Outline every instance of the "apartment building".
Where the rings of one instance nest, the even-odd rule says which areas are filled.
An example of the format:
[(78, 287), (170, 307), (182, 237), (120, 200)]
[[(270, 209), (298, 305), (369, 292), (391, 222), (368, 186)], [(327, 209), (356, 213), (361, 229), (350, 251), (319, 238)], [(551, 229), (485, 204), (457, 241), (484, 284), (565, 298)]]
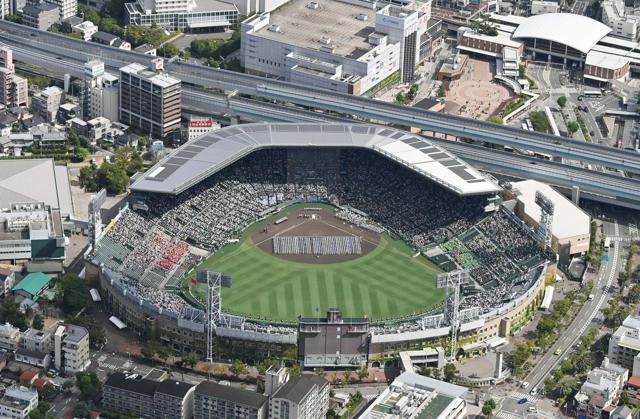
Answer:
[(56, 369), (65, 371), (67, 373), (73, 373), (86, 370), (90, 364), (89, 351), (89, 334), (86, 328), (74, 325), (59, 325), (54, 335), (54, 359)]
[(329, 394), (330, 386), (328, 381), (314, 374), (305, 374), (290, 378), (284, 367), (271, 367), (267, 372), (266, 394), (270, 397), (269, 404), (269, 417), (284, 419), (313, 419), (325, 417), (329, 407)]
[(195, 388), (194, 405), (194, 419), (207, 419), (230, 418), (230, 417), (242, 419), (267, 419), (268, 407), (268, 398), (258, 393), (219, 384), (207, 381), (203, 381)]
[(0, 47), (0, 103), (8, 107), (19, 106), (26, 106), (28, 101), (28, 83), (26, 79), (15, 74), (15, 66), (13, 62), (12, 50), (6, 47)]
[(629, 370), (633, 370), (634, 359), (640, 352), (640, 316), (634, 315), (629, 315), (623, 322), (623, 323), (613, 334), (609, 342), (608, 357), (611, 363), (617, 364)]

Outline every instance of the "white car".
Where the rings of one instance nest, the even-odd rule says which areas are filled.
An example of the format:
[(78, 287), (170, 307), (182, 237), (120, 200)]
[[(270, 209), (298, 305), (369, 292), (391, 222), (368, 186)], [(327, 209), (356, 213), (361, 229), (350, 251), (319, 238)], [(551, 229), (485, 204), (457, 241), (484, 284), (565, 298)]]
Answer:
[(531, 395), (535, 396), (537, 393), (538, 392), (537, 388), (533, 388), (530, 392)]
[(529, 386), (529, 382), (524, 381), (523, 383), (522, 381), (521, 387), (523, 388), (527, 388)]

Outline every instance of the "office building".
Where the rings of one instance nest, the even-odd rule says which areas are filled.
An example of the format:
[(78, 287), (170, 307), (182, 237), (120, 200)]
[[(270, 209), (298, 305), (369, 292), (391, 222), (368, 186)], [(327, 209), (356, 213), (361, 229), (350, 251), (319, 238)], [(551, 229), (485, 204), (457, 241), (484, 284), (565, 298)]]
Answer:
[(0, 47), (0, 104), (4, 105), (7, 107), (26, 106), (28, 101), (28, 83), (26, 79), (15, 74), (15, 66), (13, 62), (12, 50), (6, 47)]
[(188, 419), (193, 415), (193, 398), (195, 386), (173, 380), (157, 381), (139, 377), (135, 374), (127, 375), (118, 372), (110, 375), (103, 386), (103, 405), (106, 409), (141, 418), (156, 419), (170, 419), (181, 418)]
[(601, 418), (603, 410), (614, 405), (621, 393), (628, 379), (628, 370), (618, 365), (610, 363), (606, 357), (601, 367), (593, 369), (587, 374), (587, 378), (576, 395), (575, 398), (578, 413), (578, 417), (593, 418)]
[(60, 88), (56, 86), (49, 86), (33, 96), (32, 101), (32, 105), (34, 112), (40, 114), (47, 122), (55, 122), (57, 117), (57, 113), (61, 104), (64, 103), (64, 91)]
[(608, 358), (611, 363), (617, 364), (629, 370), (633, 370), (634, 364), (634, 360), (640, 352), (640, 318), (636, 315), (629, 315), (613, 334), (609, 341)]
[(29, 413), (38, 407), (38, 392), (34, 389), (21, 386), (16, 386), (14, 385), (7, 388), (4, 395), (0, 400), (0, 417), (7, 418), (25, 419), (29, 417)]
[(531, 10), (530, 8), (531, 15), (536, 15), (548, 13), (557, 13), (560, 8), (560, 4), (557, 2), (545, 0), (533, 0), (531, 3)]
[(187, 141), (191, 141), (196, 139), (208, 133), (218, 129), (221, 127), (219, 123), (214, 122), (212, 118), (208, 117), (200, 117), (191, 115), (189, 118), (187, 125)]
[(208, 381), (203, 381), (195, 388), (194, 403), (194, 419), (224, 419), (228, 418), (267, 419), (268, 405), (268, 398), (258, 393), (234, 387), (226, 386)]
[(290, 377), (287, 371), (282, 367), (271, 367), (267, 372), (267, 377), (265, 387), (265, 393), (269, 398), (269, 417), (285, 419), (313, 419), (325, 417), (329, 407), (329, 393), (330, 387), (329, 382), (315, 374), (305, 374), (295, 377)]
[(40, 3), (38, 4), (28, 4), (23, 7), (21, 14), (23, 24), (30, 27), (35, 28), (39, 30), (46, 31), (54, 24), (60, 20), (60, 13), (59, 9), (55, 4), (45, 3)]
[(84, 64), (84, 82), (83, 93), (80, 99), (83, 118), (94, 118), (103, 117), (116, 123), (119, 119), (119, 78), (111, 73), (105, 72), (103, 62), (98, 60), (92, 60)]
[(626, 13), (624, 0), (604, 0), (601, 5), (602, 15), (602, 22), (611, 28), (610, 35), (625, 39), (632, 41), (638, 40), (638, 26), (640, 22), (640, 16)]
[(54, 335), (54, 359), (56, 369), (70, 373), (74, 373), (87, 370), (91, 362), (89, 356), (89, 332), (83, 327), (72, 325), (59, 325)]
[(162, 59), (157, 59), (155, 72), (136, 62), (120, 69), (120, 122), (151, 136), (155, 139), (171, 139), (179, 135), (181, 116), (181, 81), (162, 72)]
[(164, 0), (138, 0), (133, 3), (125, 3), (127, 20), (132, 25), (147, 25), (156, 24), (171, 31), (194, 32), (213, 29), (232, 28), (236, 26), (239, 13), (237, 8), (232, 1), (226, 2), (215, 0), (180, 0), (176, 1)]
[(359, 95), (371, 89), (390, 76), (399, 72), (400, 80), (406, 83), (413, 80), (416, 65), (426, 57), (421, 56), (421, 51), (428, 54), (432, 48), (422, 48), (423, 35), (427, 32), (431, 10), (431, 2), (417, 2), (404, 6), (389, 4), (377, 9), (376, 3), (360, 2), (292, 0), (273, 11), (259, 14), (241, 23), (241, 62), (247, 73), (277, 77), (304, 85), (321, 87), (338, 92)]
[(367, 318), (343, 318), (340, 309), (331, 308), (325, 318), (300, 318), (298, 324), (298, 353), (299, 359), (305, 368), (330, 367), (360, 367), (366, 365), (369, 351), (369, 322)]
[(358, 418), (365, 419), (427, 418), (464, 419), (467, 413), (467, 408), (464, 396), (467, 391), (466, 388), (409, 372), (404, 372), (392, 382)]

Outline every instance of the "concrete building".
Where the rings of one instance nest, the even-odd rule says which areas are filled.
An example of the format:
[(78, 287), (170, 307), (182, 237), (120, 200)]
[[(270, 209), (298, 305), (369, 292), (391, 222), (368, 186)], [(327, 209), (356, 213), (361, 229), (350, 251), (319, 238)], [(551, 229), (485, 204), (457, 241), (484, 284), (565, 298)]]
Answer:
[(369, 322), (367, 318), (343, 318), (340, 309), (332, 308), (327, 313), (326, 318), (299, 318), (298, 325), (298, 353), (299, 359), (305, 368), (326, 367), (358, 367), (366, 365), (369, 351)]
[(630, 59), (627, 57), (609, 54), (598, 51), (590, 51), (586, 57), (584, 71), (584, 75), (585, 79), (589, 79), (598, 82), (607, 82), (613, 80), (624, 82), (628, 81), (631, 75), (630, 66)]
[(39, 330), (32, 328), (28, 328), (23, 334), (22, 332), (19, 346), (24, 349), (37, 352), (44, 353), (48, 353), (52, 348), (52, 341), (51, 334), (48, 332)]
[(84, 118), (91, 118), (104, 117), (111, 121), (119, 121), (119, 77), (104, 71), (104, 62), (97, 60), (93, 60), (85, 63), (84, 69), (85, 81), (81, 101), (82, 114)]
[(136, 374), (128, 376), (122, 373), (117, 372), (110, 375), (103, 386), (103, 406), (107, 409), (133, 416), (149, 419), (167, 419), (182, 418), (187, 419), (191, 417), (193, 412), (193, 398), (195, 386), (169, 379), (160, 382), (144, 378), (138, 378)]
[(265, 385), (265, 393), (269, 398), (269, 417), (285, 419), (313, 419), (325, 417), (329, 407), (329, 382), (314, 374), (305, 374), (291, 378), (283, 367), (271, 367), (267, 372), (267, 377)]
[(604, 409), (614, 405), (615, 400), (619, 397), (628, 379), (628, 370), (618, 365), (610, 363), (609, 359), (605, 358), (601, 367), (593, 369), (588, 373), (587, 378), (575, 396), (575, 400), (577, 405), (578, 417), (595, 418), (600, 418)]
[[(239, 12), (233, 0), (226, 2), (215, 0), (180, 0), (176, 1), (164, 0), (138, 0), (134, 3), (125, 3), (128, 24), (149, 26), (154, 23), (171, 31), (194, 32), (209, 30), (235, 27), (237, 23)], [(239, 14), (248, 15), (240, 12)]]
[(365, 419), (426, 418), (464, 419), (467, 413), (467, 406), (463, 396), (468, 392), (466, 388), (409, 372), (404, 372), (392, 382), (358, 418)]
[(111, 46), (117, 48), (127, 50), (131, 50), (131, 44), (123, 40), (119, 37), (115, 35), (100, 31), (98, 31), (93, 34), (91, 39), (95, 42), (105, 45)]
[(22, 10), (21, 16), (24, 25), (41, 30), (46, 31), (55, 23), (59, 21), (60, 17), (60, 13), (59, 9), (55, 4), (45, 3), (41, 3), (37, 4), (26, 4)]
[(120, 69), (120, 122), (151, 136), (155, 139), (171, 139), (179, 134), (181, 118), (181, 81), (162, 72), (161, 59), (156, 62), (159, 66), (153, 71), (142, 65), (134, 63)]
[(16, 277), (15, 272), (9, 269), (3, 268), (0, 267), (0, 296), (4, 296), (7, 295), (15, 284)]
[(445, 350), (441, 347), (434, 348), (425, 348), (417, 350), (405, 351), (399, 353), (402, 370), (408, 372), (415, 372), (423, 367), (430, 368), (443, 368), (445, 364)]
[(14, 385), (7, 388), (4, 395), (0, 400), (0, 417), (23, 419), (28, 418), (30, 412), (38, 407), (38, 394), (37, 390), (21, 386), (16, 386)]
[(550, 13), (555, 13), (559, 12), (560, 8), (560, 4), (557, 2), (544, 0), (538, 1), (539, 0), (535, 0), (531, 2), (530, 15), (536, 15)]
[(208, 381), (203, 381), (195, 388), (194, 401), (194, 419), (240, 418), (267, 419), (268, 403), (268, 398), (258, 393), (241, 389), (235, 387), (225, 386)]
[(59, 13), (59, 20), (61, 21), (68, 18), (72, 17), (76, 15), (78, 11), (77, 0), (45, 0), (46, 2), (51, 4), (57, 6)]
[(40, 114), (43, 118), (49, 122), (54, 122), (56, 119), (58, 110), (61, 104), (64, 103), (64, 91), (60, 88), (56, 86), (49, 86), (33, 96), (32, 101), (32, 105), (34, 112)]
[[(375, 3), (359, 2), (293, 0), (270, 13), (262, 13), (244, 21), (241, 26), (241, 62), (248, 73), (278, 77), (304, 85), (316, 86), (338, 92), (359, 95), (369, 90), (398, 71), (402, 82), (413, 81), (415, 67), (424, 57), (420, 57), (422, 37), (427, 31), (431, 14), (431, 2), (416, 2), (404, 7), (387, 5), (377, 10)], [(425, 47), (425, 53), (433, 50)]]
[(20, 335), (20, 330), (9, 323), (4, 324), (0, 325), (0, 348), (9, 351), (14, 351), (19, 347)]
[(208, 133), (216, 130), (221, 127), (219, 123), (214, 122), (212, 118), (208, 117), (200, 117), (191, 115), (187, 123), (187, 141), (191, 141), (196, 139)]
[(28, 83), (26, 79), (15, 74), (15, 66), (13, 63), (12, 50), (5, 47), (0, 47), (0, 103), (6, 107), (27, 106), (28, 102)]
[(633, 370), (634, 366), (634, 360), (640, 352), (640, 317), (635, 315), (629, 315), (623, 322), (623, 323), (613, 334), (609, 342), (608, 354), (608, 358), (611, 363), (617, 364), (629, 370)]
[(526, 180), (512, 183), (512, 187), (517, 199), (516, 214), (531, 227), (537, 228), (540, 220), (541, 209), (535, 202), (536, 192), (541, 191), (554, 205), (554, 211), (552, 225), (552, 247), (561, 257), (565, 255), (567, 259), (571, 255), (580, 254), (589, 250), (590, 236), (590, 216), (564, 196), (548, 185), (534, 180)]
[(56, 369), (64, 371), (67, 373), (74, 373), (87, 370), (91, 362), (89, 356), (89, 333), (84, 327), (73, 325), (59, 325), (54, 335), (54, 359)]
[(610, 35), (633, 41), (638, 40), (638, 27), (640, 20), (640, 16), (629, 14), (628, 15), (625, 9), (625, 4), (623, 0), (606, 0), (601, 3), (602, 17), (602, 22), (611, 28)]
[(95, 33), (98, 32), (98, 28), (93, 22), (89, 21), (85, 21), (75, 25), (71, 27), (72, 33), (76, 33), (80, 34), (85, 41), (90, 41)]
[[(25, 299), (29, 299), (35, 302), (37, 302), (42, 294), (49, 288), (52, 281), (52, 278), (41, 272), (35, 272), (29, 274), (15, 285), (12, 289), (12, 293), (18, 303)], [(29, 335), (24, 339), (28, 340), (39, 337), (35, 332), (44, 333), (31, 328), (24, 332), (33, 332), (33, 336)], [(45, 351), (37, 347), (31, 347), (29, 342), (24, 347), (32, 350)]]
[(15, 352), (14, 357), (15, 361), (23, 363), (29, 365), (34, 366), (40, 369), (48, 368), (51, 363), (51, 358), (48, 352), (44, 353), (42, 352), (27, 350), (29, 349), (18, 348)]

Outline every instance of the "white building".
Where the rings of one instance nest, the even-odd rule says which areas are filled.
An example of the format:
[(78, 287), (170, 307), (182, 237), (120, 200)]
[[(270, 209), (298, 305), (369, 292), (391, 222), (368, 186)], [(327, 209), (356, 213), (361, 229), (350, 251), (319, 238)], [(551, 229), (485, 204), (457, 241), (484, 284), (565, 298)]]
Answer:
[(204, 117), (190, 116), (187, 126), (187, 137), (189, 142), (200, 137), (210, 132), (220, 129), (220, 124), (213, 121), (213, 119), (209, 117), (203, 118)]
[(15, 351), (18, 347), (20, 339), (20, 330), (9, 323), (4, 324), (0, 325), (0, 349), (3, 349), (11, 351)]
[(409, 372), (404, 372), (391, 383), (361, 415), (359, 419), (395, 419), (425, 417), (441, 419), (464, 419), (467, 412), (466, 402), (463, 397), (467, 390), (466, 388)]
[(239, 12), (233, 1), (225, 2), (214, 0), (138, 0), (134, 3), (125, 3), (128, 24), (144, 25), (149, 26), (154, 23), (168, 30), (185, 32), (203, 30), (209, 28), (230, 28), (236, 25)]
[(511, 183), (517, 199), (516, 214), (531, 227), (537, 228), (541, 214), (540, 206), (535, 201), (536, 192), (540, 190), (554, 205), (554, 211), (552, 223), (552, 248), (559, 253), (565, 252), (572, 255), (588, 251), (590, 240), (590, 216), (564, 196), (548, 185), (534, 180)]
[(119, 78), (111, 73), (105, 72), (103, 62), (98, 60), (93, 60), (86, 63), (84, 67), (85, 81), (84, 91), (81, 97), (82, 111), (84, 118), (92, 118), (103, 117), (113, 121), (119, 121)]
[(614, 401), (619, 397), (628, 379), (628, 370), (618, 365), (610, 363), (609, 359), (605, 358), (600, 368), (596, 368), (589, 372), (586, 380), (582, 385), (575, 397), (578, 407), (579, 416), (583, 415), (589, 418), (600, 418), (602, 409), (613, 405)]
[(241, 62), (248, 73), (278, 77), (304, 85), (315, 86), (339, 92), (360, 95), (395, 73), (399, 71), (403, 82), (410, 82), (413, 78), (415, 66), (424, 58), (420, 56), (421, 36), (426, 32), (431, 11), (431, 2), (417, 2), (405, 7), (387, 5), (378, 10), (376, 2), (328, 0), (319, 2), (307, 0), (292, 0), (270, 13), (259, 14), (243, 22), (241, 26)]
[(535, 0), (531, 2), (531, 15), (536, 15), (548, 13), (556, 13), (559, 11), (560, 5), (558, 2), (544, 0), (540, 1)]
[(11, 386), (6, 389), (5, 394), (0, 400), (0, 417), (7, 418), (14, 418), (23, 419), (28, 418), (30, 412), (38, 407), (38, 392), (34, 389), (21, 386)]
[(285, 419), (309, 419), (324, 418), (329, 408), (329, 392), (330, 386), (328, 381), (314, 374), (305, 374), (291, 378), (285, 368), (278, 366), (269, 368), (265, 382), (265, 395), (269, 396), (269, 417)]
[(0, 268), (0, 296), (7, 295), (11, 290), (15, 284), (15, 272), (9, 269)]
[(601, 5), (602, 11), (602, 22), (612, 28), (610, 35), (634, 41), (638, 39), (638, 24), (640, 20), (640, 16), (630, 15), (626, 13), (624, 1), (622, 0), (604, 0)]
[(56, 369), (63, 370), (68, 373), (73, 373), (86, 370), (90, 366), (89, 349), (89, 332), (83, 327), (72, 325), (60, 325), (56, 330), (54, 337), (55, 345), (54, 344), (55, 364)]
[(423, 367), (432, 368), (442, 368), (445, 364), (445, 350), (441, 347), (434, 348), (424, 348), (419, 350), (403, 351), (399, 353), (401, 365), (403, 371), (412, 372)]
[(60, 13), (60, 21), (76, 15), (78, 10), (77, 9), (77, 0), (46, 0), (46, 2), (56, 5), (59, 9)]
[(85, 41), (90, 41), (95, 33), (98, 32), (98, 28), (93, 22), (89, 21), (85, 21), (73, 26), (72, 27), (72, 32), (80, 34)]
[(640, 352), (640, 317), (633, 315), (629, 315), (623, 322), (623, 323), (614, 333), (609, 341), (608, 358), (611, 362), (619, 365), (630, 370), (634, 370), (634, 360)]

